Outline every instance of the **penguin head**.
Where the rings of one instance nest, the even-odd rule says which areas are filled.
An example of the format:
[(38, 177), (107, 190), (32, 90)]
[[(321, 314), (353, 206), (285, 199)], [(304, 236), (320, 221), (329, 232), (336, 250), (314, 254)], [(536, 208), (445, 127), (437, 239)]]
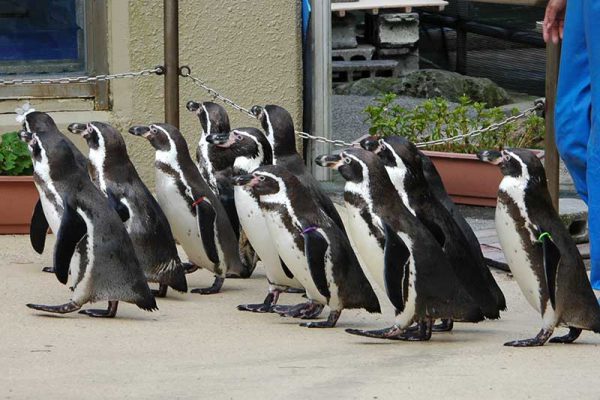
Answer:
[(418, 180), (424, 179), (422, 164), (421, 154), (415, 145), (404, 137), (396, 136), (392, 136), (379, 139), (379, 146), (374, 152), (387, 168), (393, 168), (399, 170), (403, 175), (407, 174)]
[[(174, 136), (181, 136), (178, 130), (173, 126), (166, 124), (152, 124), (150, 125), (138, 125), (130, 127), (128, 131), (131, 135), (142, 137), (148, 140), (157, 151), (163, 151), (167, 152), (171, 151), (175, 144)], [(180, 135), (174, 135), (175, 131)]]
[(546, 182), (545, 170), (539, 158), (532, 151), (525, 149), (505, 149), (500, 151), (492, 150), (487, 150), (479, 152), (476, 156), (482, 161), (487, 162), (499, 166), (503, 175), (510, 177), (524, 179), (528, 181)]
[(25, 115), (25, 117), (22, 124), (23, 130), (40, 134), (53, 131), (51, 132), (59, 131), (53, 119), (46, 113), (37, 111), (33, 111)]
[(276, 154), (283, 155), (296, 153), (296, 143), (295, 130), (292, 118), (288, 111), (281, 107), (276, 105), (267, 105), (263, 107), (254, 105), (251, 109), (252, 114), (259, 120), (263, 129), (266, 133), (268, 139)]
[[(286, 181), (297, 179), (282, 167), (274, 165), (267, 165), (254, 170), (252, 173), (235, 177), (233, 181), (234, 185), (239, 186), (245, 186), (251, 189), (256, 195), (261, 196), (261, 201), (267, 200), (264, 196), (270, 196), (268, 202), (285, 204), (287, 199)], [(299, 181), (294, 183), (300, 185)]]
[(230, 132), (230, 123), (228, 115), (225, 109), (220, 105), (213, 102), (207, 102), (199, 103), (194, 101), (190, 101), (186, 104), (186, 108), (191, 112), (195, 112), (199, 118), (202, 128), (202, 132), (205, 134), (224, 132)]
[(19, 133), (20, 140), (27, 144), (30, 153), (34, 164), (41, 161), (41, 151), (42, 149), (38, 139), (37, 135), (33, 134), (33, 133), (26, 130), (21, 130)]
[(317, 157), (315, 161), (318, 165), (336, 170), (340, 173), (345, 180), (349, 182), (359, 183), (364, 181), (367, 177), (369, 173), (369, 165), (377, 160), (374, 154), (361, 148), (351, 148), (343, 151), (338, 155), (325, 155)]
[(221, 133), (209, 134), (206, 138), (207, 142), (213, 144), (216, 148), (224, 151), (227, 149), (232, 152), (233, 157), (237, 160), (241, 158), (258, 160), (260, 164), (272, 164), (272, 153), (270, 145), (267, 139), (260, 130), (253, 128), (240, 128), (227, 133)]
[(51, 178), (55, 181), (62, 179), (74, 172), (78, 170), (79, 166), (76, 162), (73, 152), (66, 140), (62, 138), (59, 140), (54, 140), (43, 135), (22, 131), (20, 134), (21, 139), (28, 144), (28, 149), (31, 154), (34, 166), (38, 164), (44, 165), (48, 168)]

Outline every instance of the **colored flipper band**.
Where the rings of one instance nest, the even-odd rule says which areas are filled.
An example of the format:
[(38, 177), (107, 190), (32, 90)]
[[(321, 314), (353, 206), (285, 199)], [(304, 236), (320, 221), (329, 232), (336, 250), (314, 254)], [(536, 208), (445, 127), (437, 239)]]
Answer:
[(540, 234), (538, 238), (538, 242), (542, 243), (545, 237), (546, 239), (546, 236), (549, 240), (553, 240), (552, 237), (549, 232), (544, 232)]
[(319, 228), (316, 226), (310, 226), (302, 230), (302, 234), (307, 234), (315, 231)]
[(192, 207), (195, 207), (201, 203), (206, 199), (204, 198), (206, 197), (202, 196), (201, 197), (197, 199), (197, 200), (192, 203)]

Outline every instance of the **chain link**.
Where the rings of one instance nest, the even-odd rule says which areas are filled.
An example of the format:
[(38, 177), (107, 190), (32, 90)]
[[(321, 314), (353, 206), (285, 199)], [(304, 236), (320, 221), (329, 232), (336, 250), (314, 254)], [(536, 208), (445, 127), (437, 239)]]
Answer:
[(108, 74), (92, 76), (65, 77), (55, 78), (27, 79), (4, 80), (0, 80), (0, 86), (14, 86), (36, 84), (60, 84), (85, 83), (126, 78), (132, 78), (151, 75), (153, 74), (160, 75), (164, 74), (165, 69), (161, 66), (158, 66), (151, 69), (146, 69), (135, 72), (129, 72), (112, 74)]

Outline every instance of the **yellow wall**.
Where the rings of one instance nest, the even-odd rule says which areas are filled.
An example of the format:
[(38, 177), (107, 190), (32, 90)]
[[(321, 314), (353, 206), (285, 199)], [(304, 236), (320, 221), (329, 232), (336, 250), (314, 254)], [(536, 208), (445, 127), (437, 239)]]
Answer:
[[(191, 66), (193, 73), (224, 94), (248, 108), (255, 104), (277, 103), (288, 109), (296, 122), (297, 128), (301, 128), (302, 102), (301, 40), (300, 29), (300, 1), (266, 0), (180, 0), (180, 63)], [(163, 63), (163, 9), (161, 0), (140, 1), (108, 0), (108, 14), (109, 68), (111, 73), (148, 68)], [(124, 132), (132, 124), (159, 122), (164, 119), (163, 103), (163, 77), (153, 77), (113, 81), (111, 88), (112, 112), (89, 112), (90, 102), (81, 100), (55, 101), (32, 100), (33, 107), (41, 111), (57, 111), (50, 113), (62, 127), (71, 122), (108, 121)], [(211, 98), (189, 80), (182, 78), (180, 83), (181, 97), (181, 126), (193, 153), (197, 142), (199, 127), (198, 119), (184, 108), (187, 100), (206, 101)], [(154, 177), (153, 162), (154, 155), (150, 145), (144, 140), (124, 134), (130, 155), (143, 178), (152, 186)], [(228, 107), (233, 126), (257, 126), (255, 121)], [(0, 131), (15, 130), (14, 114), (0, 115)], [(0, 113), (11, 112), (16, 102), (0, 102)]]

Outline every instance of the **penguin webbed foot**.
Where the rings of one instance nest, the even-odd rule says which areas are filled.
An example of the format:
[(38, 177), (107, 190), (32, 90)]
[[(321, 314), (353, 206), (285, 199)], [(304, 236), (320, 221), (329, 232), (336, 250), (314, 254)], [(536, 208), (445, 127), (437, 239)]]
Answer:
[(162, 298), (166, 297), (168, 289), (168, 285), (164, 284), (159, 284), (159, 290), (153, 289), (151, 291), (154, 296), (158, 298)]
[(530, 347), (543, 346), (553, 333), (553, 330), (545, 331), (543, 328), (534, 338), (519, 340), (511, 341), (504, 344), (504, 346), (517, 347)]
[(223, 285), (225, 278), (219, 277), (215, 277), (215, 280), (211, 286), (207, 288), (198, 288), (191, 290), (191, 293), (195, 293), (205, 295), (218, 293), (221, 289)]
[(54, 267), (44, 267), (43, 269), (42, 267), (42, 272), (50, 273), (54, 273), (55, 271)]
[(30, 304), (25, 305), (29, 308), (39, 311), (43, 311), (53, 313), (64, 314), (73, 312), (78, 310), (82, 307), (74, 302), (70, 302), (65, 304), (55, 306), (51, 306), (38, 304)]
[(403, 329), (395, 325), (391, 327), (378, 330), (368, 330), (346, 329), (346, 332), (355, 335), (383, 339), (409, 341), (426, 341), (430, 340), (432, 331), (432, 319), (425, 319), (418, 322), (416, 328)]
[(270, 292), (261, 304), (246, 304), (238, 305), (237, 309), (241, 311), (245, 311), (261, 313), (267, 313), (272, 312), (274, 304), (276, 303), (280, 292)]
[(338, 310), (332, 310), (328, 316), (327, 320), (322, 321), (301, 323), (300, 326), (310, 328), (334, 328), (341, 314), (341, 310), (337, 311)]
[(79, 311), (80, 314), (86, 315), (90, 317), (99, 318), (114, 318), (116, 315), (118, 307), (118, 301), (109, 301), (107, 309), (88, 309)]
[(569, 327), (569, 332), (567, 335), (554, 337), (549, 340), (550, 343), (554, 343), (569, 344), (574, 342), (580, 335), (582, 331), (583, 330), (579, 328)]
[(441, 319), (441, 323), (433, 325), (432, 330), (434, 332), (449, 332), (453, 330), (453, 326), (454, 322), (453, 319)]
[(192, 263), (188, 263), (182, 263), (182, 266), (184, 269), (185, 274), (189, 274), (194, 272), (199, 269), (200, 269), (200, 267)]
[(312, 302), (307, 302), (299, 304), (290, 306), (291, 305), (278, 305), (273, 307), (273, 311), (281, 316), (285, 317), (289, 317), (303, 319), (314, 319), (320, 315), (324, 307), (324, 305)]

